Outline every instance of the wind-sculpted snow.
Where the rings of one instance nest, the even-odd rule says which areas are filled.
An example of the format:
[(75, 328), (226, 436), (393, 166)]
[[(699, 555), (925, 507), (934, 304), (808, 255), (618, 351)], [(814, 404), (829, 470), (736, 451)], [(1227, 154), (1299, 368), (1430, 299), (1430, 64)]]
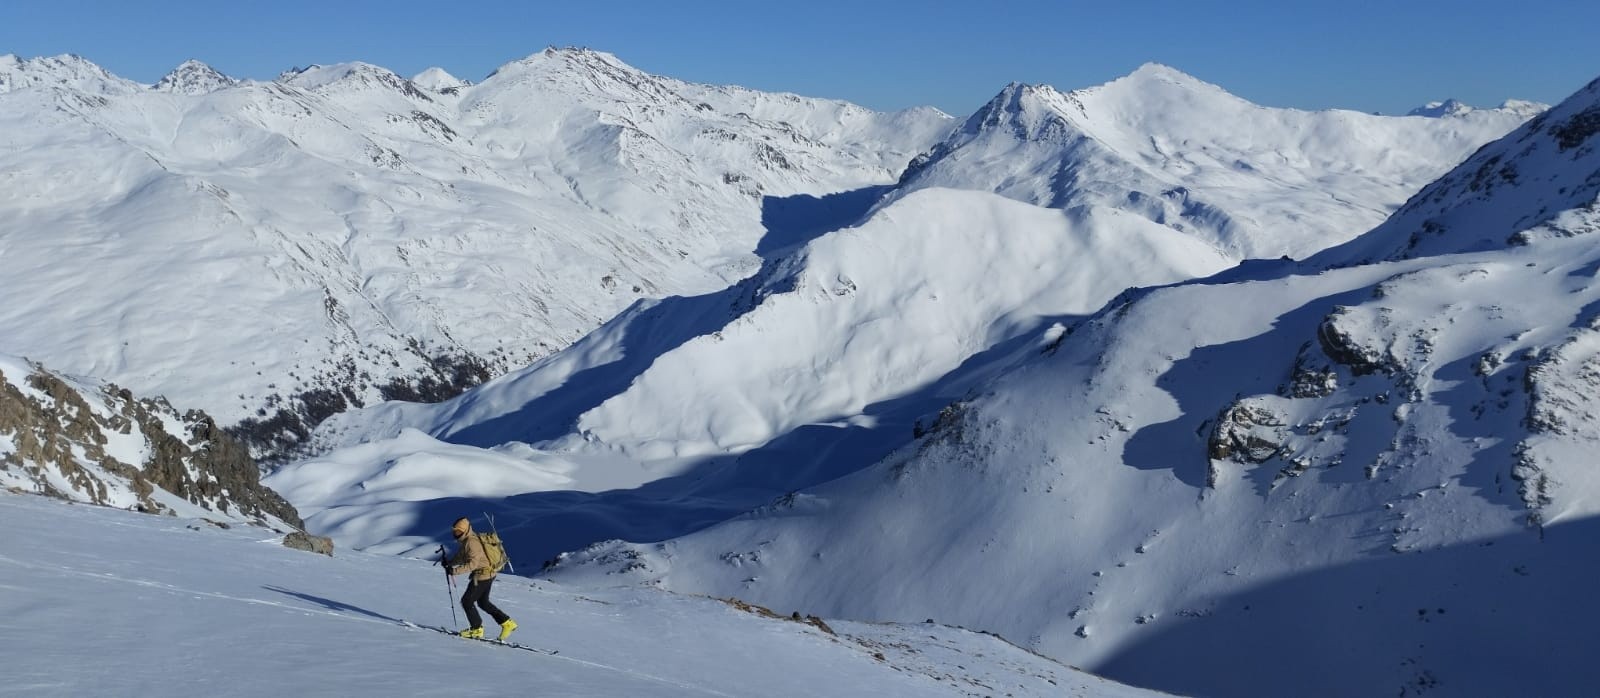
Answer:
[(253, 440), (259, 452), (282, 456), (303, 447), (309, 428), (329, 413), (386, 399), (436, 399), (558, 350), (639, 299), (720, 289), (755, 270), (764, 198), (851, 190), (894, 181), (905, 161), (940, 138), (952, 120), (930, 109), (883, 114), (836, 102), (685, 83), (643, 73), (597, 51), (552, 49), (508, 65), (477, 85), (430, 72), (421, 85), (364, 62), (296, 68), (272, 82), (233, 82), (198, 62), (185, 63), (153, 89), (120, 79), (78, 57), (0, 61), (0, 241), (6, 251), (8, 301), (0, 312), (4, 349), (206, 409)]
[[(1229, 695), (1410, 695), (1435, 689), (1454, 695), (1575, 694), (1589, 690), (1587, 668), (1569, 649), (1573, 618), (1593, 612), (1593, 594), (1571, 581), (1593, 573), (1586, 545), (1600, 507), (1593, 462), (1600, 367), (1600, 252), (1592, 223), (1551, 234), (1549, 221), (1593, 221), (1593, 194), (1578, 189), (1595, 171), (1586, 140), (1560, 136), (1580, 131), (1596, 97), (1590, 87), (1476, 155), (1534, 176), (1492, 212), (1486, 195), (1447, 177), (1435, 186), (1451, 195), (1425, 206), (1460, 227), (1398, 259), (1338, 267), (1288, 262), (1249, 264), (1206, 279), (1126, 294), (1064, 333), (1046, 354), (1018, 364), (948, 406), (922, 436), (866, 470), (776, 499), (753, 513), (655, 546), (608, 542), (562, 558), (556, 578), (572, 581), (607, 572), (681, 591), (735, 595), (769, 605), (824, 609), (828, 615), (898, 620), (927, 618), (1000, 632), (1046, 654), (1130, 682), (1182, 693)], [(1381, 250), (1397, 240), (1383, 233), (1413, 215), (1410, 207), (1351, 246)], [(1242, 669), (1238, 656), (1272, 656)], [(1476, 245), (1510, 235), (1518, 244)]]
[(1505, 134), (1534, 114), (1526, 102), (1498, 109), (1470, 110), (1442, 119), (1384, 117), (1339, 110), (1314, 112), (1260, 107), (1166, 66), (1148, 64), (1127, 77), (1093, 88), (1062, 93), (1049, 86), (1012, 84), (971, 117), (952, 136), (914, 164), (904, 179), (907, 191), (929, 186), (985, 189), (1042, 206), (1065, 207), (1092, 204), (1122, 208), (1194, 236), (1235, 258), (1304, 257), (1375, 226), (1412, 194), (1485, 143)]

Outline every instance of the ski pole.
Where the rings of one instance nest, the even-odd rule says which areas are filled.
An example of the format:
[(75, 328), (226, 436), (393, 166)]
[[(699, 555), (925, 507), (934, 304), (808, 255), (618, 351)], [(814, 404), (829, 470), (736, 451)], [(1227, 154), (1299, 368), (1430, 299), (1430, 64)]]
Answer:
[(451, 609), (452, 619), (452, 627), (458, 627), (459, 623), (455, 612), (454, 591), (453, 580), (449, 573), (449, 565), (446, 556), (445, 547), (441, 544), (438, 549), (440, 556), (439, 562), (446, 576), (447, 584), (447, 600)]
[[(492, 516), (487, 512), (483, 512), (490, 526), (492, 532), (495, 534), (496, 538), (500, 538)], [(508, 553), (505, 560), (507, 567), (512, 574), (515, 574), (514, 566), (511, 561)], [(504, 542), (502, 538), (502, 546)]]

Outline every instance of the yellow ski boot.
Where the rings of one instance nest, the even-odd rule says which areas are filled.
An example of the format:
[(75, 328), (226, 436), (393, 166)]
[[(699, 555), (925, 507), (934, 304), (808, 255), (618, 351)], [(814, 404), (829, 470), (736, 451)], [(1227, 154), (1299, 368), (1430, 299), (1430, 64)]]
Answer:
[[(500, 641), (505, 641), (518, 626), (514, 620), (508, 618), (505, 622), (501, 624), (501, 630), (497, 639)], [(481, 628), (479, 632), (479, 637), (482, 637)]]
[(464, 638), (471, 639), (484, 639), (484, 630), (480, 627), (460, 631), (459, 635)]

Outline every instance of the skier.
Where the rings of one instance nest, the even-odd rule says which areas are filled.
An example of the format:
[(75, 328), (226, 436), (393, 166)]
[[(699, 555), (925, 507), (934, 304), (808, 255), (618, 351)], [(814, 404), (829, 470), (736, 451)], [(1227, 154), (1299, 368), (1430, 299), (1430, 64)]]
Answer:
[(447, 572), (452, 576), (471, 572), (472, 576), (460, 601), (471, 626), (459, 633), (462, 637), (480, 639), (484, 637), (479, 607), (487, 612), (500, 626), (499, 640), (504, 641), (518, 625), (505, 613), (490, 602), (489, 597), (491, 586), (496, 573), (478, 536), (474, 535), (468, 518), (463, 517), (453, 522), (452, 533), (459, 545), (456, 554), (448, 563)]

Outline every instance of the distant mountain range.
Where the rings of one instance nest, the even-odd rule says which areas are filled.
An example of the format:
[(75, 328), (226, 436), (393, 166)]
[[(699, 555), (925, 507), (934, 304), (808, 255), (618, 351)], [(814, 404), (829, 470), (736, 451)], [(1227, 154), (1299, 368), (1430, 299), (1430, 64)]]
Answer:
[(195, 61), (187, 62), (151, 88), (122, 79), (80, 58), (0, 59), (0, 183), (0, 236), (11, 272), (0, 327), (9, 351), (205, 409), (252, 441), (258, 456), (294, 452), (314, 424), (336, 411), (389, 398), (436, 399), (563, 347), (638, 299), (718, 289), (756, 269), (764, 209), (784, 197), (822, 194), (893, 182), (906, 162), (945, 133), (952, 119), (930, 108), (880, 114), (841, 102), (693, 84), (645, 74), (602, 52), (554, 48), (507, 65), (476, 86), (430, 70), (416, 83), (375, 66), (360, 63), (292, 69), (273, 82), (235, 81)]
[[(1519, 114), (1486, 110), (1444, 119), (1375, 116), (1339, 111), (1315, 113), (1261, 108), (1165, 66), (1151, 65), (1107, 86), (1065, 94), (1045, 86), (1012, 85), (913, 163), (895, 186), (771, 203), (760, 271), (720, 291), (638, 303), (563, 351), (449, 401), (431, 405), (393, 402), (331, 416), (313, 436), (317, 451), (348, 447), (276, 472), (271, 480), (318, 527), (357, 546), (410, 551), (409, 516), (387, 516), (436, 500), (485, 495), (473, 477), (456, 477), (442, 463), (471, 461), (495, 469), (497, 494), (520, 497), (509, 508), (540, 532), (536, 549), (542, 557), (605, 538), (660, 541), (867, 466), (936, 422), (942, 409), (1132, 287), (1164, 285), (1221, 272), (1254, 253), (1306, 255), (1356, 236), (1484, 141), (1522, 122)], [(1140, 102), (1154, 107), (1140, 119), (1163, 127), (1141, 141), (1128, 124)], [(1235, 133), (1217, 125), (1242, 122), (1260, 129)]]

